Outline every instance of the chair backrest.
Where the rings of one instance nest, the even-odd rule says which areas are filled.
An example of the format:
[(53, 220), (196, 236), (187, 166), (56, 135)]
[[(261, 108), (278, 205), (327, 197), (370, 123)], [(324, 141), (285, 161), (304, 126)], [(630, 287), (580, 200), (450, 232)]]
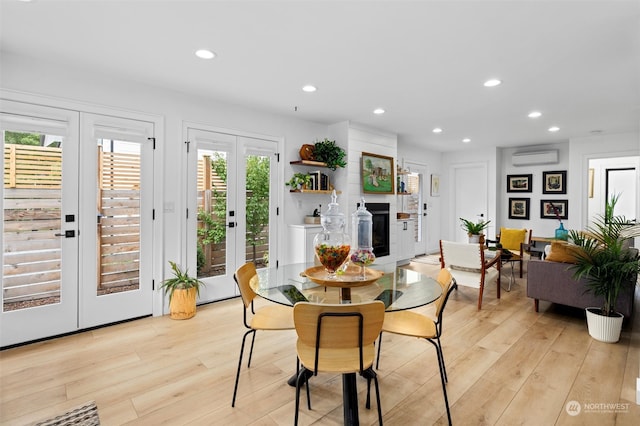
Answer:
[(499, 238), (501, 246), (506, 249), (516, 251), (521, 251), (521, 244), (530, 244), (531, 240), (531, 230), (523, 229), (515, 229), (500, 227), (500, 234)]
[(258, 278), (255, 266), (252, 262), (247, 262), (236, 270), (234, 277), (239, 289), (245, 308), (248, 308), (257, 295), (251, 287), (252, 281), (258, 280)]
[(453, 277), (448, 269), (442, 268), (439, 273), (436, 279), (440, 285), (442, 289), (442, 293), (440, 297), (435, 301), (436, 309), (436, 316), (439, 318), (444, 307), (446, 299), (447, 299), (449, 290), (451, 286), (453, 281)]
[(384, 318), (385, 305), (381, 300), (358, 304), (315, 304), (307, 302), (299, 302), (294, 305), (293, 311), (295, 327), (299, 340), (307, 346), (319, 348), (344, 349), (351, 349), (371, 345), (377, 338), (381, 331)]
[(462, 268), (472, 270), (476, 270), (479, 274), (483, 267), (483, 253), (481, 244), (473, 243), (463, 243), (441, 240), (440, 243), (441, 265), (442, 268)]

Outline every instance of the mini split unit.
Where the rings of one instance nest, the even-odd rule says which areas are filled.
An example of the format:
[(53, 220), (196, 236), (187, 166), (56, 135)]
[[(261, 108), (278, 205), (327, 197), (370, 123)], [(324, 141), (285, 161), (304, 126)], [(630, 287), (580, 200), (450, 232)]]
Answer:
[(522, 152), (513, 153), (512, 157), (512, 165), (515, 166), (542, 165), (545, 164), (556, 164), (559, 162), (558, 157), (558, 150), (548, 150), (544, 151)]

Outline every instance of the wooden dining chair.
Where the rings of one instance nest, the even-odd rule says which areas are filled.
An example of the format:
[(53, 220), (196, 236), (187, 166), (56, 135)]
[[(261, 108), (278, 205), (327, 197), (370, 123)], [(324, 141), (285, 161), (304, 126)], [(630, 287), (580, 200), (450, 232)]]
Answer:
[[(300, 389), (301, 383), (310, 381), (308, 372), (312, 372), (314, 376), (321, 372), (331, 372), (346, 375), (358, 373), (367, 379), (367, 389), (366, 408), (370, 408), (370, 384), (372, 379), (375, 385), (379, 424), (382, 425), (382, 414), (377, 376), (372, 367), (375, 354), (374, 342), (380, 333), (385, 315), (385, 305), (380, 301), (357, 304), (314, 304), (307, 302), (299, 302), (293, 307), (295, 328), (298, 338), (296, 347), (298, 358), (302, 366), (299, 372), (296, 384), (295, 424), (298, 424)], [(343, 392), (352, 392), (352, 395), (343, 395), (343, 400), (352, 400), (356, 398), (357, 392), (354, 384), (354, 389), (343, 388)], [(309, 410), (311, 408), (309, 397), (309, 387), (307, 382), (307, 397)], [(349, 378), (343, 378), (343, 383), (347, 383)]]
[(243, 318), (244, 326), (248, 329), (243, 336), (239, 358), (232, 402), (232, 407), (234, 407), (236, 398), (243, 355), (246, 339), (248, 335), (252, 334), (251, 344), (247, 367), (250, 368), (251, 361), (256, 332), (259, 330), (293, 330), (295, 327), (293, 321), (293, 309), (290, 307), (274, 304), (262, 307), (256, 311), (254, 308), (254, 300), (257, 295), (251, 287), (251, 283), (258, 280), (258, 278), (255, 266), (252, 262), (248, 262), (237, 269), (234, 275), (234, 279), (238, 286), (241, 296), (243, 304)]
[(493, 252), (494, 258), (487, 260), (485, 258), (485, 249), (482, 244), (462, 243), (440, 240), (440, 252), (441, 268), (445, 268), (449, 270), (458, 285), (471, 287), (479, 289), (478, 298), (478, 310), (481, 310), (483, 294), (485, 283), (490, 281), (495, 278), (497, 282), (497, 298), (500, 299), (500, 272), (501, 266), (500, 255), (500, 251)]
[(443, 312), (448, 299), (451, 293), (457, 286), (456, 282), (451, 274), (448, 270), (443, 268), (438, 275), (437, 280), (442, 289), (442, 295), (435, 301), (436, 309), (436, 321), (422, 314), (409, 310), (387, 312), (384, 321), (378, 342), (378, 350), (376, 364), (377, 369), (379, 365), (382, 337), (385, 332), (400, 335), (425, 339), (435, 346), (439, 367), (446, 410), (449, 423), (452, 424), (446, 389), (446, 384), (448, 380), (446, 369), (440, 338), (442, 334)]
[(514, 264), (519, 263), (519, 277), (523, 278), (523, 268), (525, 247), (531, 247), (532, 230), (507, 228), (501, 227), (500, 232), (496, 237), (496, 240), (488, 240), (486, 241), (498, 244), (503, 250), (501, 257), (502, 264), (511, 263), (511, 273), (509, 281), (509, 286), (507, 290), (510, 291), (512, 283), (514, 282)]

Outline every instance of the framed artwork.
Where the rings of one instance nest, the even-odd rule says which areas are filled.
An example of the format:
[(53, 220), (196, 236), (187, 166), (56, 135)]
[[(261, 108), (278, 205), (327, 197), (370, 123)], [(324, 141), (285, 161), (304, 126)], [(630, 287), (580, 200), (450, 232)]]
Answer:
[(532, 174), (527, 174), (525, 175), (507, 175), (507, 192), (532, 192)]
[(394, 158), (370, 153), (362, 152), (361, 167), (362, 187), (364, 193), (383, 194), (395, 194), (394, 168)]
[(432, 174), (431, 177), (431, 184), (430, 195), (433, 197), (437, 197), (439, 196), (440, 182), (440, 176), (437, 174)]
[(567, 171), (549, 171), (547, 172), (543, 172), (543, 194), (566, 194), (567, 190)]
[(530, 198), (509, 198), (509, 219), (518, 219), (529, 220), (530, 206)]
[(555, 219), (557, 220), (568, 219), (568, 200), (540, 200), (540, 217), (543, 219)]

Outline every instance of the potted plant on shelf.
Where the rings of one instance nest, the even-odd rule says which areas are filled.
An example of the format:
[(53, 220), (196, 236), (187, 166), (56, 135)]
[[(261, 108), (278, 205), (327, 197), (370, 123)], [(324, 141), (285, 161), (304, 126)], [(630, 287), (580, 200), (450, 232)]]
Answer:
[(469, 237), (469, 243), (484, 243), (484, 234), (481, 232), (488, 227), (488, 224), (492, 221), (485, 221), (473, 222), (464, 218), (460, 218), (461, 224), (461, 228), (466, 231)]
[(200, 288), (205, 285), (202, 281), (190, 276), (186, 268), (183, 272), (175, 262), (169, 261), (173, 272), (173, 277), (164, 281), (161, 287), (169, 297), (170, 305), (170, 318), (175, 319), (188, 319), (194, 316), (196, 312), (196, 300), (199, 295)]
[(313, 154), (314, 160), (326, 163), (327, 167), (332, 170), (336, 170), (339, 166), (343, 168), (347, 165), (345, 159), (346, 153), (341, 147), (337, 146), (335, 141), (331, 141), (325, 138), (323, 141), (319, 141), (314, 144)]
[(287, 186), (291, 186), (293, 190), (305, 189), (310, 185), (311, 181), (311, 175), (304, 173), (294, 173), (294, 174), (289, 181), (285, 183)]
[(586, 307), (587, 322), (589, 334), (597, 340), (610, 343), (616, 343), (619, 339), (624, 315), (614, 311), (620, 292), (635, 285), (640, 268), (640, 256), (637, 249), (629, 247), (627, 239), (640, 236), (640, 225), (631, 226), (624, 216), (614, 216), (614, 208), (619, 196), (615, 196), (606, 202), (605, 213), (594, 220), (593, 224), (587, 228), (586, 232), (570, 231), (571, 239), (578, 249), (572, 251), (577, 263), (571, 266), (575, 279), (585, 278), (587, 291), (591, 291), (594, 295), (603, 297), (603, 307)]

